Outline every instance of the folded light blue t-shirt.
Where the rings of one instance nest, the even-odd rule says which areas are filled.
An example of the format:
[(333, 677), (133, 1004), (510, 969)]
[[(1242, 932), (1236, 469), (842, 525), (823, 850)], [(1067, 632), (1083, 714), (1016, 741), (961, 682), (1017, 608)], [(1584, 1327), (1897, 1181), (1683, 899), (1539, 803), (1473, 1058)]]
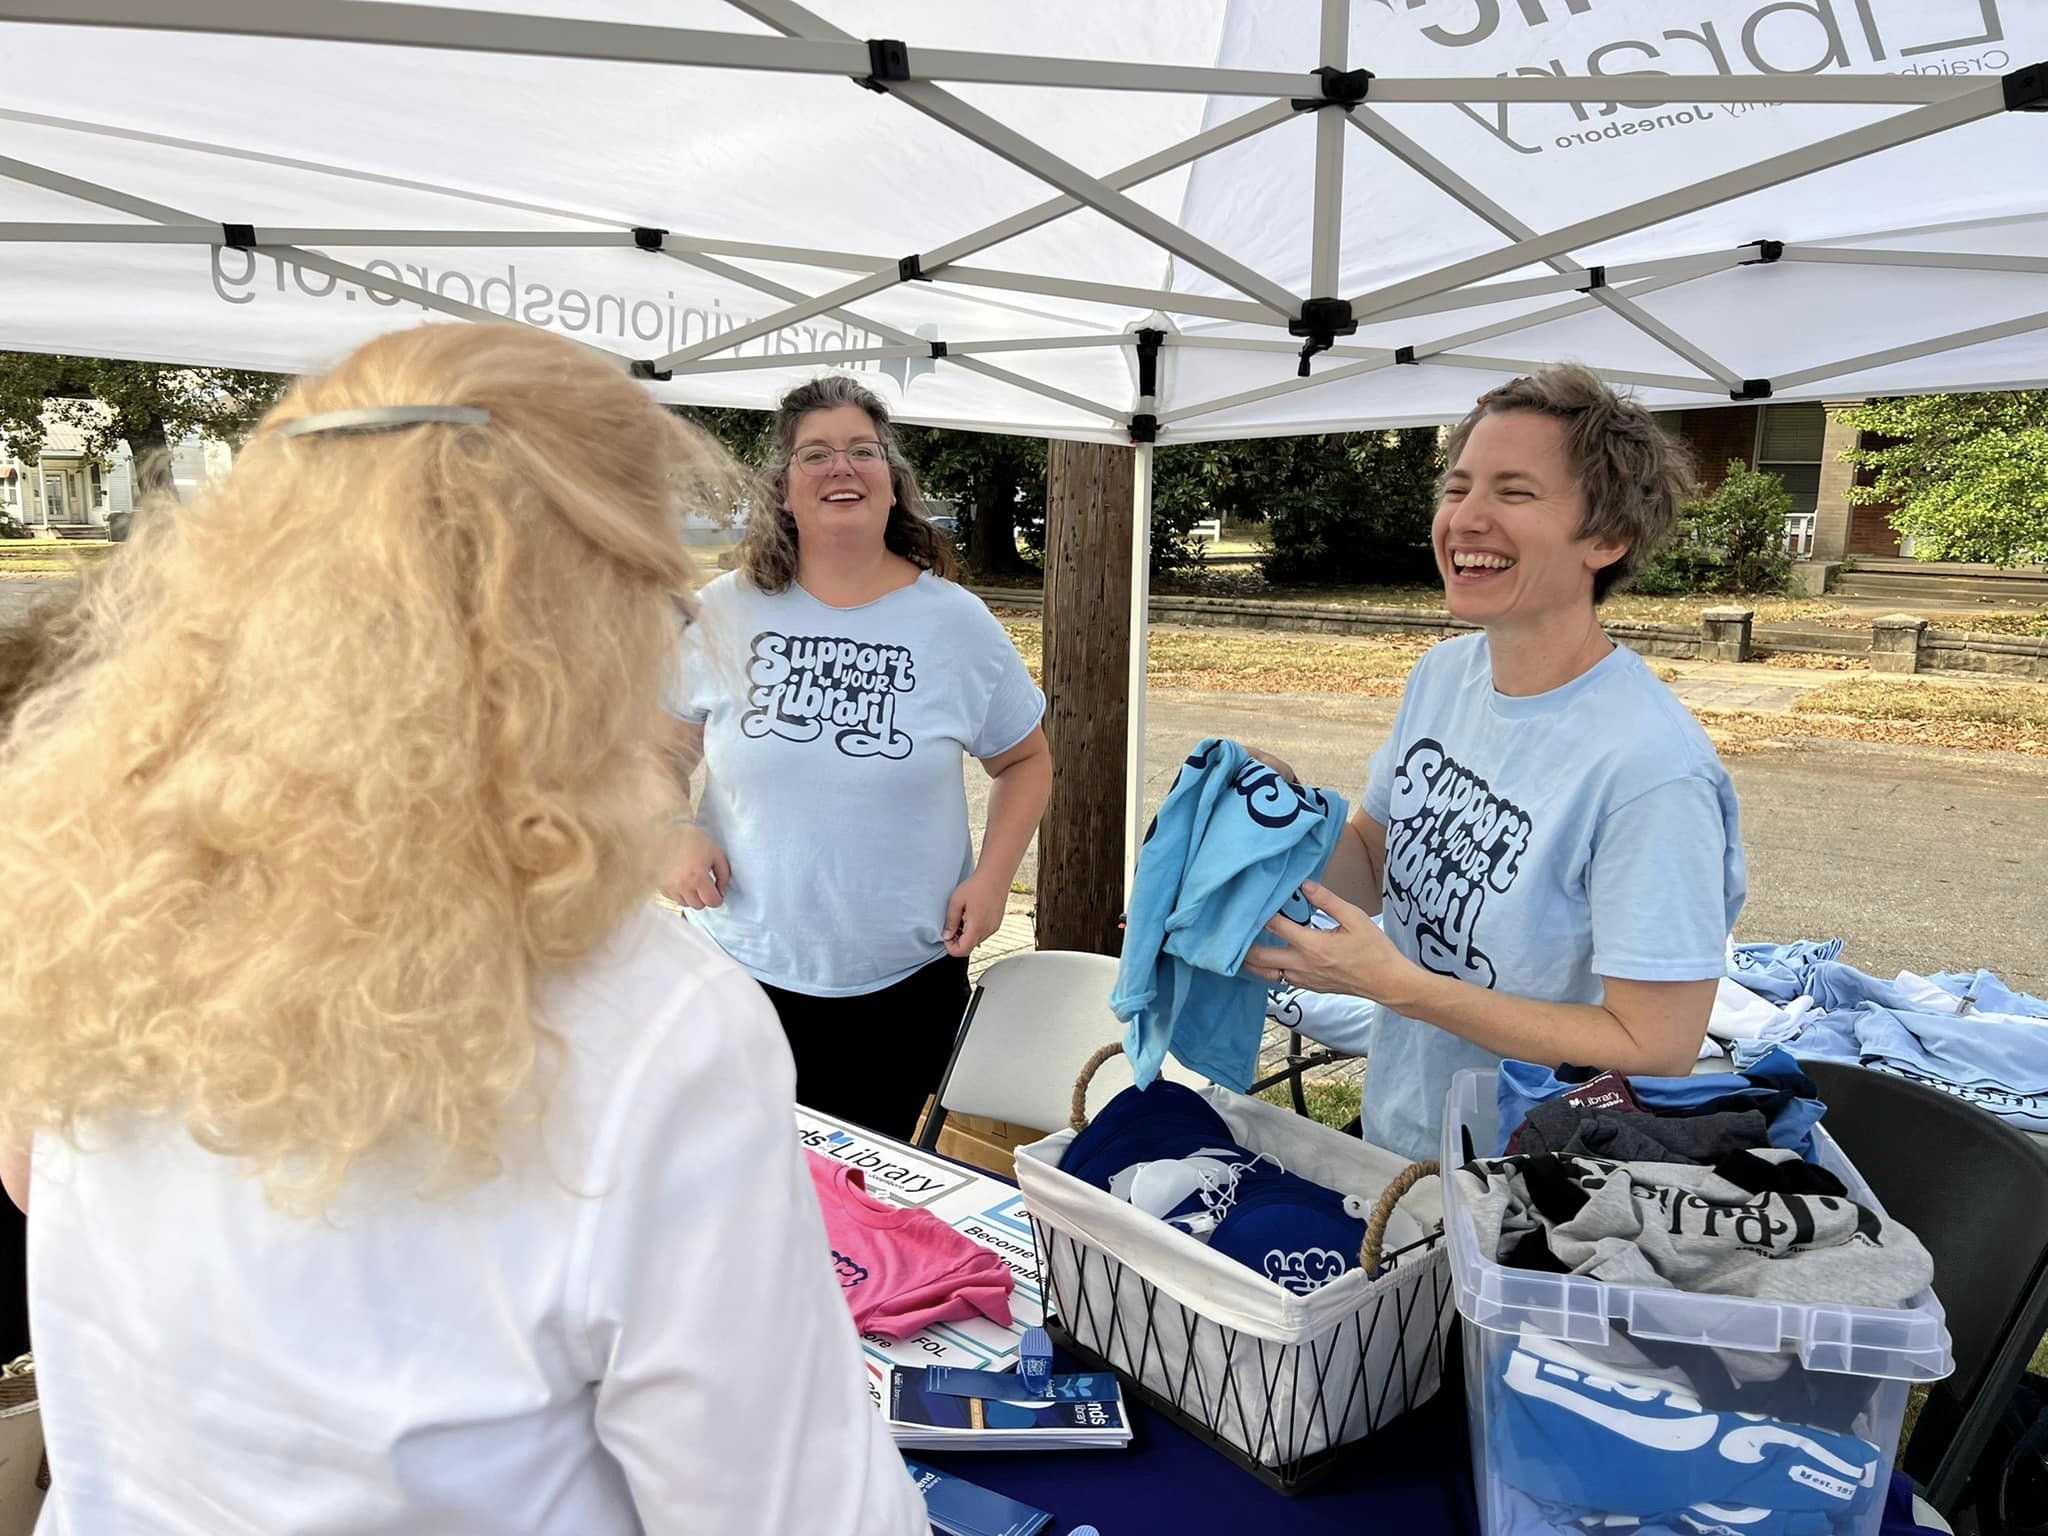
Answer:
[[(1541, 1001), (1598, 1004), (1604, 977), (1649, 981), (1704, 980), (1723, 974), (1728, 938), (1747, 892), (1734, 789), (1698, 723), (1634, 653), (1620, 646), (1575, 680), (1545, 694), (1516, 698), (1494, 690), (1487, 638), (1482, 634), (1445, 641), (1427, 654), (1410, 677), (1390, 739), (1373, 760), (1363, 809), (1388, 829), (1383, 926), (1400, 951), (1430, 972)], [(1384, 1009), (1374, 1027), (1362, 1109), (1365, 1139), (1411, 1158), (1435, 1156), (1450, 1078), (1461, 1067), (1495, 1068), (1498, 1055), (1425, 1023)]]

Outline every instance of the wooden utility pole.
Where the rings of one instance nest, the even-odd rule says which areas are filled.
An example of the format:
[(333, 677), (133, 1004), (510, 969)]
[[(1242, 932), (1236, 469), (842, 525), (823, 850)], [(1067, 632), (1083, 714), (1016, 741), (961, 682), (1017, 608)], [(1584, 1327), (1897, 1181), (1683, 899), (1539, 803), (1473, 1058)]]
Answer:
[(1118, 919), (1123, 905), (1132, 545), (1134, 450), (1125, 446), (1055, 441), (1048, 446), (1042, 679), (1048, 702), (1045, 722), (1054, 764), (1053, 787), (1040, 831), (1036, 931), (1038, 948), (1119, 953)]

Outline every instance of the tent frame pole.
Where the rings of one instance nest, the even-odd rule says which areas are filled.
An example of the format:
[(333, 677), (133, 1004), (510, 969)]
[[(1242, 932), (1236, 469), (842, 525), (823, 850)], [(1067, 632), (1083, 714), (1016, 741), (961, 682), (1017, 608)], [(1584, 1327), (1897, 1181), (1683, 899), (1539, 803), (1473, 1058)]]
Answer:
[[(1059, 402), (1112, 423), (1121, 424), (1128, 414), (1106, 405), (1010, 371), (973, 356), (946, 357), (947, 363)], [(663, 251), (671, 259), (694, 266), (732, 282), (791, 302), (802, 298), (800, 291), (703, 254)], [(832, 311), (833, 318), (858, 326), (891, 342), (921, 350), (930, 355), (931, 341), (887, 324), (842, 311)]]
[[(1537, 231), (1379, 115), (1363, 108), (1351, 116), (1354, 125), (1456, 202), (1514, 241), (1537, 239)], [(1582, 263), (1569, 255), (1559, 254), (1547, 258), (1545, 263), (1564, 276), (1587, 278), (1592, 300), (1731, 390), (1742, 388), (1743, 377), (1627, 298), (1610, 290), (1603, 271), (1597, 282)]]
[(1352, 302), (1354, 317), (1365, 320), (1419, 299), (1431, 298), (1577, 248), (1595, 246), (1642, 229), (2003, 112), (2005, 108), (2002, 82), (1993, 79), (1938, 103), (1922, 107), (1552, 231), (1358, 296)]
[(693, 375), (907, 358), (956, 358), (992, 353), (1059, 350), (1083, 350), (1134, 346), (1130, 336), (1106, 334), (1071, 337), (1018, 338), (960, 343), (927, 342), (876, 347), (836, 349), (735, 358), (707, 359), (679, 366), (675, 372)]
[[(1292, 118), (1292, 111), (1281, 103), (1247, 113), (1112, 172), (1103, 183), (1118, 189), (1136, 185)], [(919, 275), (936, 276), (953, 260), (1007, 241), (1081, 207), (1081, 199), (1062, 195), (917, 256)], [(834, 308), (811, 297), (792, 301), (790, 308), (754, 324), (768, 328), (759, 335), (810, 319)], [(658, 368), (670, 368), (739, 343), (737, 331), (657, 359)], [(705, 253), (669, 248), (669, 254), (681, 256)], [(901, 280), (899, 275), (879, 287)]]
[[(1316, 127), (1310, 293), (1328, 297), (1336, 293), (1340, 270), (1343, 233), (1344, 153), (1344, 111), (1325, 108), (1316, 112)], [(1349, 36), (1349, 0), (1321, 0), (1319, 64), (1340, 73), (1346, 67)]]
[(1960, 331), (1776, 376), (1771, 381), (1775, 390), (1781, 392), (1836, 377), (1856, 374), (1870, 369), (2048, 329), (2048, 310), (2017, 318)]
[(1125, 774), (1123, 893), (1128, 906), (1145, 829), (1146, 692), (1149, 649), (1150, 558), (1154, 472), (1154, 444), (1146, 441), (1135, 446), (1131, 551), (1132, 555), (1127, 676), (1128, 705)]
[[(254, 8), (232, 0), (0, 0), (0, 20), (447, 49), (457, 51), (869, 78), (874, 68), (867, 43), (836, 30), (798, 25), (778, 37), (406, 4), (366, 6), (345, 0), (297, 0), (289, 7)], [(1748, 103), (1909, 105), (1946, 100), (1967, 88), (1968, 76), (1625, 76), (1586, 77), (1416, 78), (1375, 83), (1374, 96), (1385, 101), (1448, 103)], [(903, 47), (899, 61), (904, 83), (931, 81), (1283, 98), (1316, 97), (1321, 84), (1313, 74)]]
[[(1171, 254), (1255, 300), (1290, 314), (1299, 313), (1301, 299), (1279, 284), (1037, 144), (986, 113), (934, 85), (915, 81), (884, 80), (876, 82), (899, 100), (989, 152), (1045, 182)], [(788, 36), (845, 40), (847, 35), (790, 0), (728, 0), (736, 9)]]

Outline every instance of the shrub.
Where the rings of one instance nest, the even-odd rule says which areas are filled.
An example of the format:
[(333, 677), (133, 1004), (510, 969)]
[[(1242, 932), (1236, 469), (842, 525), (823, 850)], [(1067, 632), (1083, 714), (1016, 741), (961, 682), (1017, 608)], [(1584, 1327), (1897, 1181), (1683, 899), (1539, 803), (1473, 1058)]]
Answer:
[(1730, 462), (1725, 480), (1712, 495), (1685, 508), (1670, 540), (1636, 579), (1635, 590), (1651, 596), (1717, 592), (1762, 594), (1784, 592), (1789, 582), (1791, 558), (1786, 546), (1786, 520), (1793, 507), (1780, 477), (1736, 461)]

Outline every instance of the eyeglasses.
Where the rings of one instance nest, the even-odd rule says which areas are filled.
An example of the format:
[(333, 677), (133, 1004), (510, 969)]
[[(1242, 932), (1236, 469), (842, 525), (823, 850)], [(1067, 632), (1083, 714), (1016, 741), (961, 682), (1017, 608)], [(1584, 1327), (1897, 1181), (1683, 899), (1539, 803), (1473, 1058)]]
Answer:
[(887, 454), (882, 444), (876, 441), (860, 441), (840, 450), (817, 444), (809, 445), (798, 450), (792, 457), (792, 463), (807, 474), (821, 477), (830, 472), (838, 458), (843, 454), (850, 468), (857, 471), (887, 466)]

